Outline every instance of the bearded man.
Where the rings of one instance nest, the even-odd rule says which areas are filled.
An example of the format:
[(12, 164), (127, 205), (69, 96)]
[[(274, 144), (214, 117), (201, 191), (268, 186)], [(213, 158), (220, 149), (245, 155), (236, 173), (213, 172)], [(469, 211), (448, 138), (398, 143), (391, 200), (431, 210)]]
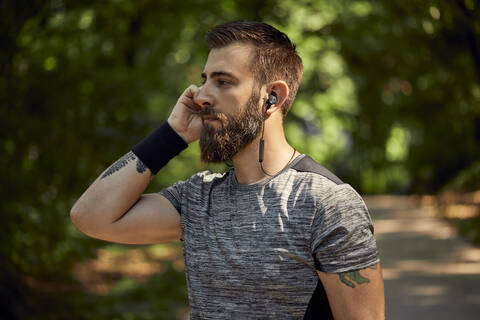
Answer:
[[(216, 26), (206, 34), (210, 52), (202, 74), (203, 84), (199, 87), (192, 85), (183, 92), (166, 122), (100, 175), (75, 204), (71, 211), (71, 219), (79, 230), (90, 236), (112, 242), (131, 244), (149, 244), (181, 239), (183, 243), (191, 319), (384, 319), (384, 288), (371, 218), (362, 199), (354, 189), (306, 155), (298, 153), (286, 140), (283, 125), (284, 119), (294, 100), (302, 75), (302, 62), (288, 36), (267, 24), (259, 22), (236, 21)], [(232, 160), (234, 168), (224, 173), (200, 172), (155, 194), (143, 194), (150, 181), (164, 165), (194, 141), (199, 140), (202, 160), (209, 162)]]

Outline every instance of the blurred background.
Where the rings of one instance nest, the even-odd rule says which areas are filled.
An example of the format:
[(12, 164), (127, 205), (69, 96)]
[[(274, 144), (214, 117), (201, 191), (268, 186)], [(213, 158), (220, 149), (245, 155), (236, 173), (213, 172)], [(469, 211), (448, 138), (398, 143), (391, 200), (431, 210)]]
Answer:
[[(100, 173), (167, 118), (178, 96), (191, 83), (199, 84), (208, 52), (204, 39), (206, 31), (217, 24), (236, 19), (260, 20), (271, 24), (287, 34), (296, 44), (305, 66), (304, 77), (295, 103), (286, 120), (286, 135), (291, 144), (331, 170), (363, 194), (413, 195), (418, 207), (426, 203), (462, 233), (468, 243), (480, 243), (479, 195), (480, 185), (480, 0), (309, 1), (305, 0), (264, 1), (164, 0), (47, 1), (5, 0), (0, 3), (0, 169), (1, 180), (0, 287), (1, 319), (183, 319), (189, 315), (181, 243), (140, 246), (116, 245), (88, 238), (77, 231), (69, 220), (69, 211), (74, 202)], [(200, 170), (225, 171), (226, 165), (207, 165), (200, 162), (198, 145), (194, 144), (162, 170), (152, 182), (146, 192), (155, 192)]]

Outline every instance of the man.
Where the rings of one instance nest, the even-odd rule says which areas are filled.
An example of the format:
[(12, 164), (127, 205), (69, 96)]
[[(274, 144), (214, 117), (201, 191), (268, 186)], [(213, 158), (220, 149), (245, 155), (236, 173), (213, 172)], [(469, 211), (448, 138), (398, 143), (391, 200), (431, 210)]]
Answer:
[[(371, 219), (363, 201), (353, 188), (303, 154), (299, 154), (284, 138), (283, 120), (294, 100), (302, 74), (302, 62), (287, 36), (269, 25), (257, 22), (236, 21), (217, 26), (206, 35), (210, 51), (202, 76), (204, 81), (201, 87), (190, 86), (183, 92), (166, 122), (98, 177), (71, 209), (71, 218), (78, 229), (90, 236), (108, 241), (131, 244), (150, 244), (182, 238), (184, 249), (186, 274), (192, 319), (331, 319), (369, 319), (384, 319), (383, 283)], [(202, 171), (155, 194), (142, 194), (154, 175), (172, 158), (198, 138), (203, 161), (216, 162), (232, 159), (235, 168), (221, 175)]]

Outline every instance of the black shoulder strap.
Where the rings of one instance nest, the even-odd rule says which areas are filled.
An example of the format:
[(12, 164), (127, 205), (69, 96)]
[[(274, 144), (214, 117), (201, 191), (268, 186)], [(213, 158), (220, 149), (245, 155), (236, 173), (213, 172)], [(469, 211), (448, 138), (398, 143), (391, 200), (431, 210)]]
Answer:
[(343, 181), (341, 180), (327, 169), (316, 162), (311, 158), (308, 156), (304, 156), (304, 157), (292, 166), (291, 168), (298, 171), (303, 172), (309, 172), (316, 173), (323, 176), (337, 184), (343, 184)]

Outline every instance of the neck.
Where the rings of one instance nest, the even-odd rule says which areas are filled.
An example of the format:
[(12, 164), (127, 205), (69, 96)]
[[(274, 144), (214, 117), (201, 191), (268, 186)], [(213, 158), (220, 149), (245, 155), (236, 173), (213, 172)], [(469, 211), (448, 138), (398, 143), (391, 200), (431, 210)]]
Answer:
[(251, 184), (265, 179), (270, 175), (274, 175), (281, 171), (290, 161), (298, 155), (297, 151), (294, 154), (294, 148), (288, 144), (284, 135), (282, 126), (280, 131), (278, 128), (271, 128), (271, 130), (265, 130), (264, 143), (264, 150), (263, 171), (259, 162), (259, 145), (260, 137), (259, 137), (236, 154), (233, 159), (234, 168), (237, 181), (241, 184)]

